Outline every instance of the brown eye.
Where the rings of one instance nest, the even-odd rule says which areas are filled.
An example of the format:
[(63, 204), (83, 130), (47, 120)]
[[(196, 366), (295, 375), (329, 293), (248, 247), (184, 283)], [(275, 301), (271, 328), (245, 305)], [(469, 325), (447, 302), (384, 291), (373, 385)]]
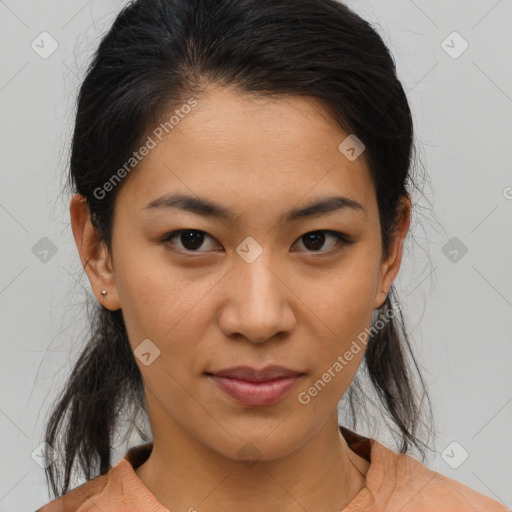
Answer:
[(321, 249), (325, 242), (326, 237), (323, 232), (313, 232), (302, 236), (304, 243), (307, 249), (315, 251)]
[(164, 236), (161, 240), (165, 244), (173, 246), (173, 250), (176, 250), (186, 252), (208, 252), (206, 251), (212, 248), (207, 246), (206, 250), (198, 250), (205, 244), (205, 240), (213, 240), (213, 238), (203, 231), (191, 229), (189, 229), (175, 231)]
[[(298, 239), (303, 242), (303, 244), (307, 251), (324, 253), (335, 252), (337, 246), (349, 245), (355, 242), (351, 240), (344, 234), (339, 232), (327, 230), (319, 230), (304, 234)], [(333, 240), (335, 241), (327, 244), (327, 250), (320, 250), (325, 247), (326, 241)]]

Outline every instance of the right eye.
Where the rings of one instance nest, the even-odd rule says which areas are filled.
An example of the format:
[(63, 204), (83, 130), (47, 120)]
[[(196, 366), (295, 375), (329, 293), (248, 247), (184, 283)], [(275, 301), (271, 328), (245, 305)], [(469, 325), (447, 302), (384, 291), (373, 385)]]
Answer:
[(209, 238), (211, 241), (215, 239), (203, 231), (192, 229), (183, 229), (181, 230), (177, 230), (166, 234), (159, 240), (167, 246), (171, 245), (170, 250), (175, 250), (183, 252), (209, 252), (202, 250), (197, 250), (204, 245), (205, 238)]

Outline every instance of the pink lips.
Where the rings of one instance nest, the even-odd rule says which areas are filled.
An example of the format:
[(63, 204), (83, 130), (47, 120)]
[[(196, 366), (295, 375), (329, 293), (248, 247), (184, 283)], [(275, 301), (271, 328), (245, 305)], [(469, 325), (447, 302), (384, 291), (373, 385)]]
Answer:
[(261, 370), (257, 370), (247, 366), (243, 366), (207, 374), (222, 391), (244, 405), (251, 406), (256, 406), (269, 405), (277, 402), (283, 398), (295, 385), (303, 374), (278, 366), (271, 366)]

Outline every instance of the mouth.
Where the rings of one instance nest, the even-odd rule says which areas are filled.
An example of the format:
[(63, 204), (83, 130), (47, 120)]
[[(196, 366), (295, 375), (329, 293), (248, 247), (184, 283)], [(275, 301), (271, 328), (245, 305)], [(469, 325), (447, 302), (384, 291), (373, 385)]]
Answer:
[(206, 374), (217, 387), (225, 394), (229, 396), (238, 403), (247, 406), (259, 406), (270, 405), (278, 402), (283, 399), (305, 374), (282, 367), (272, 366), (259, 370), (246, 366), (242, 366), (214, 372), (206, 372)]

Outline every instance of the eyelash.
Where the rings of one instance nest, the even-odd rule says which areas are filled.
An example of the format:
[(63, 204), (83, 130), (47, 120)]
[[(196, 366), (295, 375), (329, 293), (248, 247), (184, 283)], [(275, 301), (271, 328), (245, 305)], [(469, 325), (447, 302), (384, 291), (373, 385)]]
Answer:
[[(300, 236), (297, 241), (308, 235), (320, 233), (334, 236), (340, 245), (339, 246), (327, 251), (310, 251), (306, 250), (306, 252), (317, 255), (328, 255), (339, 251), (342, 247), (351, 245), (356, 242), (343, 233), (331, 230), (315, 230), (306, 233)], [(187, 233), (204, 234), (212, 239), (215, 238), (202, 230), (192, 229), (181, 229), (166, 234), (158, 240), (164, 244), (169, 245), (170, 240), (179, 236), (183, 233)], [(169, 249), (171, 250), (190, 254), (193, 253), (207, 253), (208, 251), (191, 250), (183, 249)]]

